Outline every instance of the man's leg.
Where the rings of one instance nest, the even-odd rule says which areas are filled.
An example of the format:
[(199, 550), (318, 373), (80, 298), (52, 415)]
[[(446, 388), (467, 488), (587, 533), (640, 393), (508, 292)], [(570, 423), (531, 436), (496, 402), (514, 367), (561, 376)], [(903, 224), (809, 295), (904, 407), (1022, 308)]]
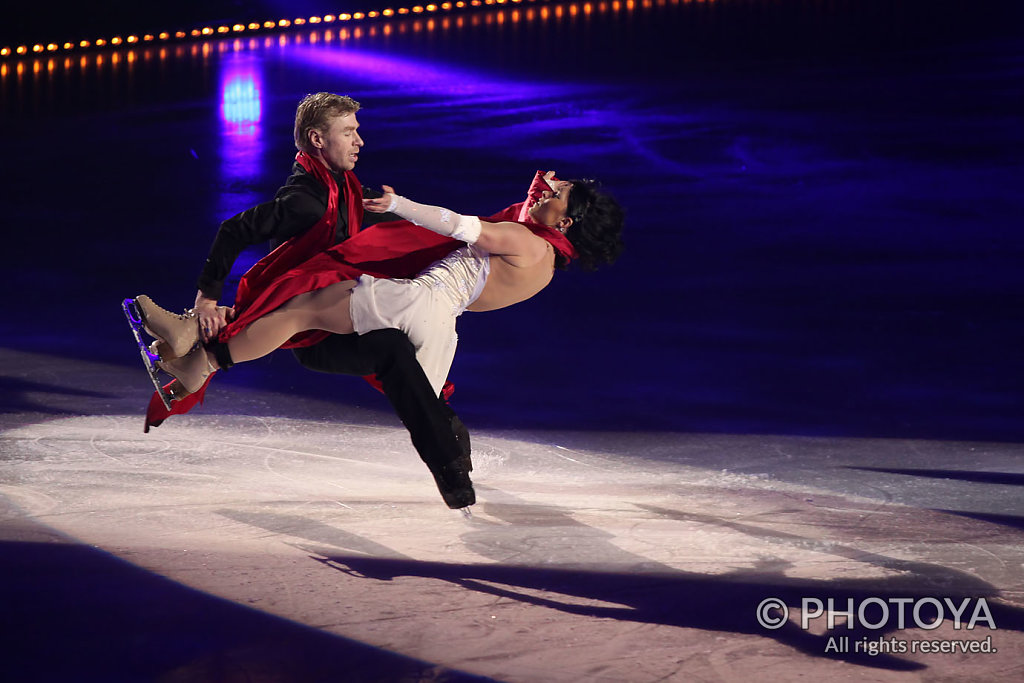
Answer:
[(472, 469), (469, 433), (459, 418), (444, 400), (435, 395), (427, 378), (415, 357), (415, 349), (404, 333), (395, 329), (384, 329), (361, 335), (332, 335), (317, 345), (293, 350), (302, 366), (319, 372), (356, 375), (376, 375), (396, 413), (409, 432), (415, 448), (434, 476), (448, 507), (459, 508), (476, 502), (468, 475)]

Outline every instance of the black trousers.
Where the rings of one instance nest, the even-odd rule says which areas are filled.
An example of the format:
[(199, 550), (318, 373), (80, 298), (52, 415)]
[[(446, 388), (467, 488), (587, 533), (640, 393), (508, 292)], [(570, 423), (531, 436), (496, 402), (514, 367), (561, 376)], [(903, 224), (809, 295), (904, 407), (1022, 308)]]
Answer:
[(470, 456), (470, 444), (468, 430), (443, 398), (436, 395), (415, 356), (415, 350), (405, 333), (394, 328), (370, 332), (364, 335), (350, 334), (344, 335), (334, 334), (314, 346), (294, 349), (294, 354), (304, 367), (318, 372), (361, 376), (374, 374), (381, 382), (386, 396), (409, 433), (413, 444), (422, 459), (431, 469), (448, 464), (457, 458)]

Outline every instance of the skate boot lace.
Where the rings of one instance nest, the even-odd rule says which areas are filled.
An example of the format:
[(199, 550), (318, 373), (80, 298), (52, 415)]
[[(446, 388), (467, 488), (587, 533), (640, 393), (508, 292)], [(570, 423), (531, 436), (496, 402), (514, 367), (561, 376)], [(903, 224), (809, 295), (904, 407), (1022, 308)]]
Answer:
[(160, 312), (173, 317), (181, 321), (183, 321), (195, 318), (197, 314), (194, 308), (187, 308), (180, 314), (173, 313), (155, 303), (151, 298), (147, 297), (150, 305), (155, 309)]

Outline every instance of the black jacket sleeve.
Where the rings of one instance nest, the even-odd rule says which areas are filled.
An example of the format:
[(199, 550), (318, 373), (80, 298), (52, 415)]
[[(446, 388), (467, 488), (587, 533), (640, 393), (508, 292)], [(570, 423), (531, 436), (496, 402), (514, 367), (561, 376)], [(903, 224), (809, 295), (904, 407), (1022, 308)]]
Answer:
[[(278, 190), (274, 200), (257, 205), (228, 219), (221, 224), (197, 282), (197, 287), (206, 297), (217, 300), (221, 297), (224, 284), (237, 257), (245, 248), (269, 241), (274, 246), (309, 229), (320, 220), (327, 208), (327, 190), (311, 176), (307, 174), (296, 164), (286, 184)], [(345, 205), (342, 201), (334, 242), (339, 243), (348, 237), (348, 231)], [(381, 222), (401, 220), (395, 213), (364, 214), (363, 227)], [(379, 197), (383, 193), (363, 187), (364, 196)]]
[(274, 200), (257, 205), (226, 220), (221, 224), (197, 283), (198, 289), (209, 298), (217, 300), (221, 296), (224, 282), (230, 273), (231, 268), (241, 251), (247, 247), (269, 241), (281, 242), (309, 229), (322, 217), (326, 208), (326, 200), (301, 185), (287, 185), (279, 190)]

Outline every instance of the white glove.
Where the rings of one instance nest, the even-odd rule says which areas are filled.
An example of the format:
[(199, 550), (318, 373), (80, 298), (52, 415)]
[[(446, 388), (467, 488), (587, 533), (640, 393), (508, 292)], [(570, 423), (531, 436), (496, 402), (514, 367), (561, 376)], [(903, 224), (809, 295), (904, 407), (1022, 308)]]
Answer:
[(408, 199), (392, 193), (390, 203), (387, 210), (431, 231), (463, 241), (469, 244), (474, 244), (480, 236), (482, 229), (481, 221), (475, 216), (464, 216), (441, 207), (419, 204)]

